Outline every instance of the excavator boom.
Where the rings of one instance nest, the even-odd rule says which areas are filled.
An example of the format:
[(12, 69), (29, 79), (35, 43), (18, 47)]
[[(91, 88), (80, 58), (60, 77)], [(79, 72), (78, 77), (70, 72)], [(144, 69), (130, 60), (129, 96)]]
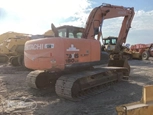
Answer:
[[(95, 37), (95, 35), (97, 35), (101, 34), (102, 26), (104, 20), (107, 19), (119, 17), (124, 17), (120, 31), (117, 42), (116, 46), (114, 51), (117, 52), (121, 51), (119, 46), (126, 42), (127, 35), (129, 31), (129, 30), (131, 27), (131, 23), (134, 16), (134, 8), (132, 7), (127, 7), (119, 6), (108, 4), (102, 4), (102, 5), (93, 9), (90, 14), (88, 18), (88, 22), (87, 20), (85, 30), (83, 34), (83, 38), (88, 39), (94, 39)], [(100, 37), (99, 35), (99, 37), (98, 40)]]

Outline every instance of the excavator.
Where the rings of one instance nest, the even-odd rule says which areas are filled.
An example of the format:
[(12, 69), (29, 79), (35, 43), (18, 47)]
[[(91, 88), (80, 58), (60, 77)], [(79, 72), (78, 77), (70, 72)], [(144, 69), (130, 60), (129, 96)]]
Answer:
[[(52, 29), (55, 34), (55, 37), (50, 37), (42, 39), (30, 40), (25, 43), (24, 54), (24, 62), (26, 67), (34, 70), (29, 73), (26, 78), (26, 81), (29, 87), (37, 89), (44, 89), (50, 86), (55, 86), (55, 91), (57, 95), (63, 98), (75, 101), (76, 100), (81, 99), (90, 95), (98, 91), (102, 91), (100, 89), (104, 87), (120, 81), (123, 79), (128, 79), (130, 72), (130, 67), (126, 59), (123, 58), (122, 53), (120, 53), (121, 48), (122, 44), (126, 42), (126, 37), (127, 39), (128, 32), (131, 27), (131, 23), (133, 19), (135, 12), (133, 7), (126, 7), (114, 5), (104, 3), (99, 6), (94, 8), (89, 15), (83, 32), (81, 38), (77, 38), (77, 36), (75, 36), (76, 32), (73, 32), (73, 29), (69, 30), (69, 34), (73, 37), (70, 38), (66, 36), (65, 30), (61, 30), (62, 37), (60, 36), (58, 31), (54, 24), (50, 24)], [(102, 35), (102, 25), (105, 19), (115, 18), (117, 17), (123, 17), (123, 21), (114, 51), (111, 54), (110, 58), (102, 53), (101, 52), (101, 47), (100, 38)], [(108, 66), (102, 66), (106, 64)]]
[[(101, 39), (103, 40), (102, 51), (105, 51), (109, 53), (113, 51), (114, 51), (116, 43), (118, 38), (113, 36), (111, 36)], [(131, 55), (134, 53), (132, 53), (127, 45), (130, 45), (128, 44), (124, 45), (126, 44), (123, 44), (120, 52), (122, 52), (124, 58), (128, 59), (128, 60), (133, 59), (131, 58), (136, 56)]]
[(104, 51), (110, 52), (114, 50), (115, 48), (116, 43), (117, 41), (117, 37), (112, 36), (108, 36), (110, 37), (103, 38), (103, 42), (102, 49)]

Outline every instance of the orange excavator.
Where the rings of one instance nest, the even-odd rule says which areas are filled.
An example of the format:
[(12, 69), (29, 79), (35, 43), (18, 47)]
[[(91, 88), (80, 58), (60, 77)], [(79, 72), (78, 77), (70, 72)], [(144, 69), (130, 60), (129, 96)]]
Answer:
[[(100, 88), (107, 85), (114, 83), (123, 79), (128, 79), (130, 72), (130, 67), (126, 59), (123, 58), (122, 53), (120, 53), (122, 44), (126, 42), (127, 35), (130, 28), (132, 20), (134, 16), (134, 7), (127, 7), (119, 6), (108, 4), (102, 4), (102, 5), (93, 9), (89, 15), (88, 19), (81, 38), (69, 38), (65, 36), (63, 37), (60, 36), (58, 31), (52, 23), (52, 29), (55, 34), (55, 37), (50, 37), (42, 39), (31, 40), (26, 42), (24, 52), (24, 61), (26, 67), (34, 70), (27, 75), (26, 81), (29, 86), (33, 88), (40, 89), (46, 88), (52, 84), (55, 85), (55, 90), (57, 95), (64, 98), (72, 100), (76, 100), (87, 96), (95, 92)], [(117, 41), (114, 51), (110, 55), (110, 59), (106, 55), (105, 57), (101, 51), (100, 36), (102, 36), (102, 24), (105, 19), (115, 18), (117, 17), (124, 17), (119, 35)], [(96, 65), (102, 65), (108, 63), (108, 67), (102, 67)], [(69, 30), (72, 36), (73, 33), (73, 29)], [(68, 33), (63, 33), (64, 35)]]

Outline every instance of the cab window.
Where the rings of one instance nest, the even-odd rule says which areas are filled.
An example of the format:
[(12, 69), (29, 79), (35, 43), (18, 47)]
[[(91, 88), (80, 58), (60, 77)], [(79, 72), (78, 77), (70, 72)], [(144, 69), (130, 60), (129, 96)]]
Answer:
[(66, 37), (66, 29), (59, 29), (58, 31), (58, 35), (61, 37)]
[(108, 44), (110, 44), (110, 40), (105, 40), (105, 42), (106, 46)]
[(116, 43), (116, 39), (112, 39), (112, 44), (115, 45)]
[(69, 32), (69, 38), (81, 38), (82, 36), (82, 32), (76, 32), (78, 33), (74, 32)]
[(74, 36), (72, 32), (69, 32), (69, 38), (74, 38)]
[(81, 38), (82, 36), (82, 32), (78, 32), (76, 35), (76, 38)]

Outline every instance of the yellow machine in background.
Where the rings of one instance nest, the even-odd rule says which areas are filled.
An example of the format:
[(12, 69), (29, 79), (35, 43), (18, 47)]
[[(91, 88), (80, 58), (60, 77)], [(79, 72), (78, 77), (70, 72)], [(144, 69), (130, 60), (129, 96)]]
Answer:
[(17, 37), (7, 38), (7, 39), (3, 41), (4, 42), (0, 44), (0, 62), (4, 62), (3, 63), (8, 61), (8, 59), (10, 63), (14, 66), (22, 65), (23, 61), (23, 57), (24, 45), (27, 40), (30, 40), (30, 38), (26, 36), (25, 37), (21, 36), (22, 37)]
[(110, 37), (103, 38), (103, 43), (102, 47), (103, 49), (101, 50), (105, 51), (110, 52), (114, 50), (116, 45), (117, 39), (117, 37), (109, 36)]
[(4, 42), (3, 41), (9, 38), (14, 38), (19, 36), (22, 37), (29, 36), (30, 34), (21, 33), (15, 32), (9, 31), (11, 32), (6, 32), (0, 35), (0, 44)]
[[(24, 45), (26, 41), (30, 39), (30, 37), (29, 39), (30, 34), (19, 33), (15, 32), (7, 32), (0, 35), (0, 63), (5, 63), (9, 61), (10, 61), (13, 66), (16, 66), (21, 64), (21, 57), (24, 57), (20, 55), (23, 55)], [(20, 60), (19, 58), (20, 56)]]
[[(110, 37), (103, 38), (102, 52), (103, 51), (105, 51), (109, 53), (113, 52), (115, 48), (117, 41), (118, 38), (113, 36), (108, 36)], [(132, 53), (133, 52), (129, 51), (129, 48), (125, 46), (122, 45), (121, 52), (123, 53), (123, 57), (127, 59), (131, 59), (132, 57)]]
[(117, 107), (116, 106), (116, 110), (118, 114), (119, 115), (153, 115), (153, 85), (147, 85), (149, 86), (144, 86), (143, 88), (143, 92), (141, 101), (137, 102), (130, 103), (128, 104), (124, 104)]

